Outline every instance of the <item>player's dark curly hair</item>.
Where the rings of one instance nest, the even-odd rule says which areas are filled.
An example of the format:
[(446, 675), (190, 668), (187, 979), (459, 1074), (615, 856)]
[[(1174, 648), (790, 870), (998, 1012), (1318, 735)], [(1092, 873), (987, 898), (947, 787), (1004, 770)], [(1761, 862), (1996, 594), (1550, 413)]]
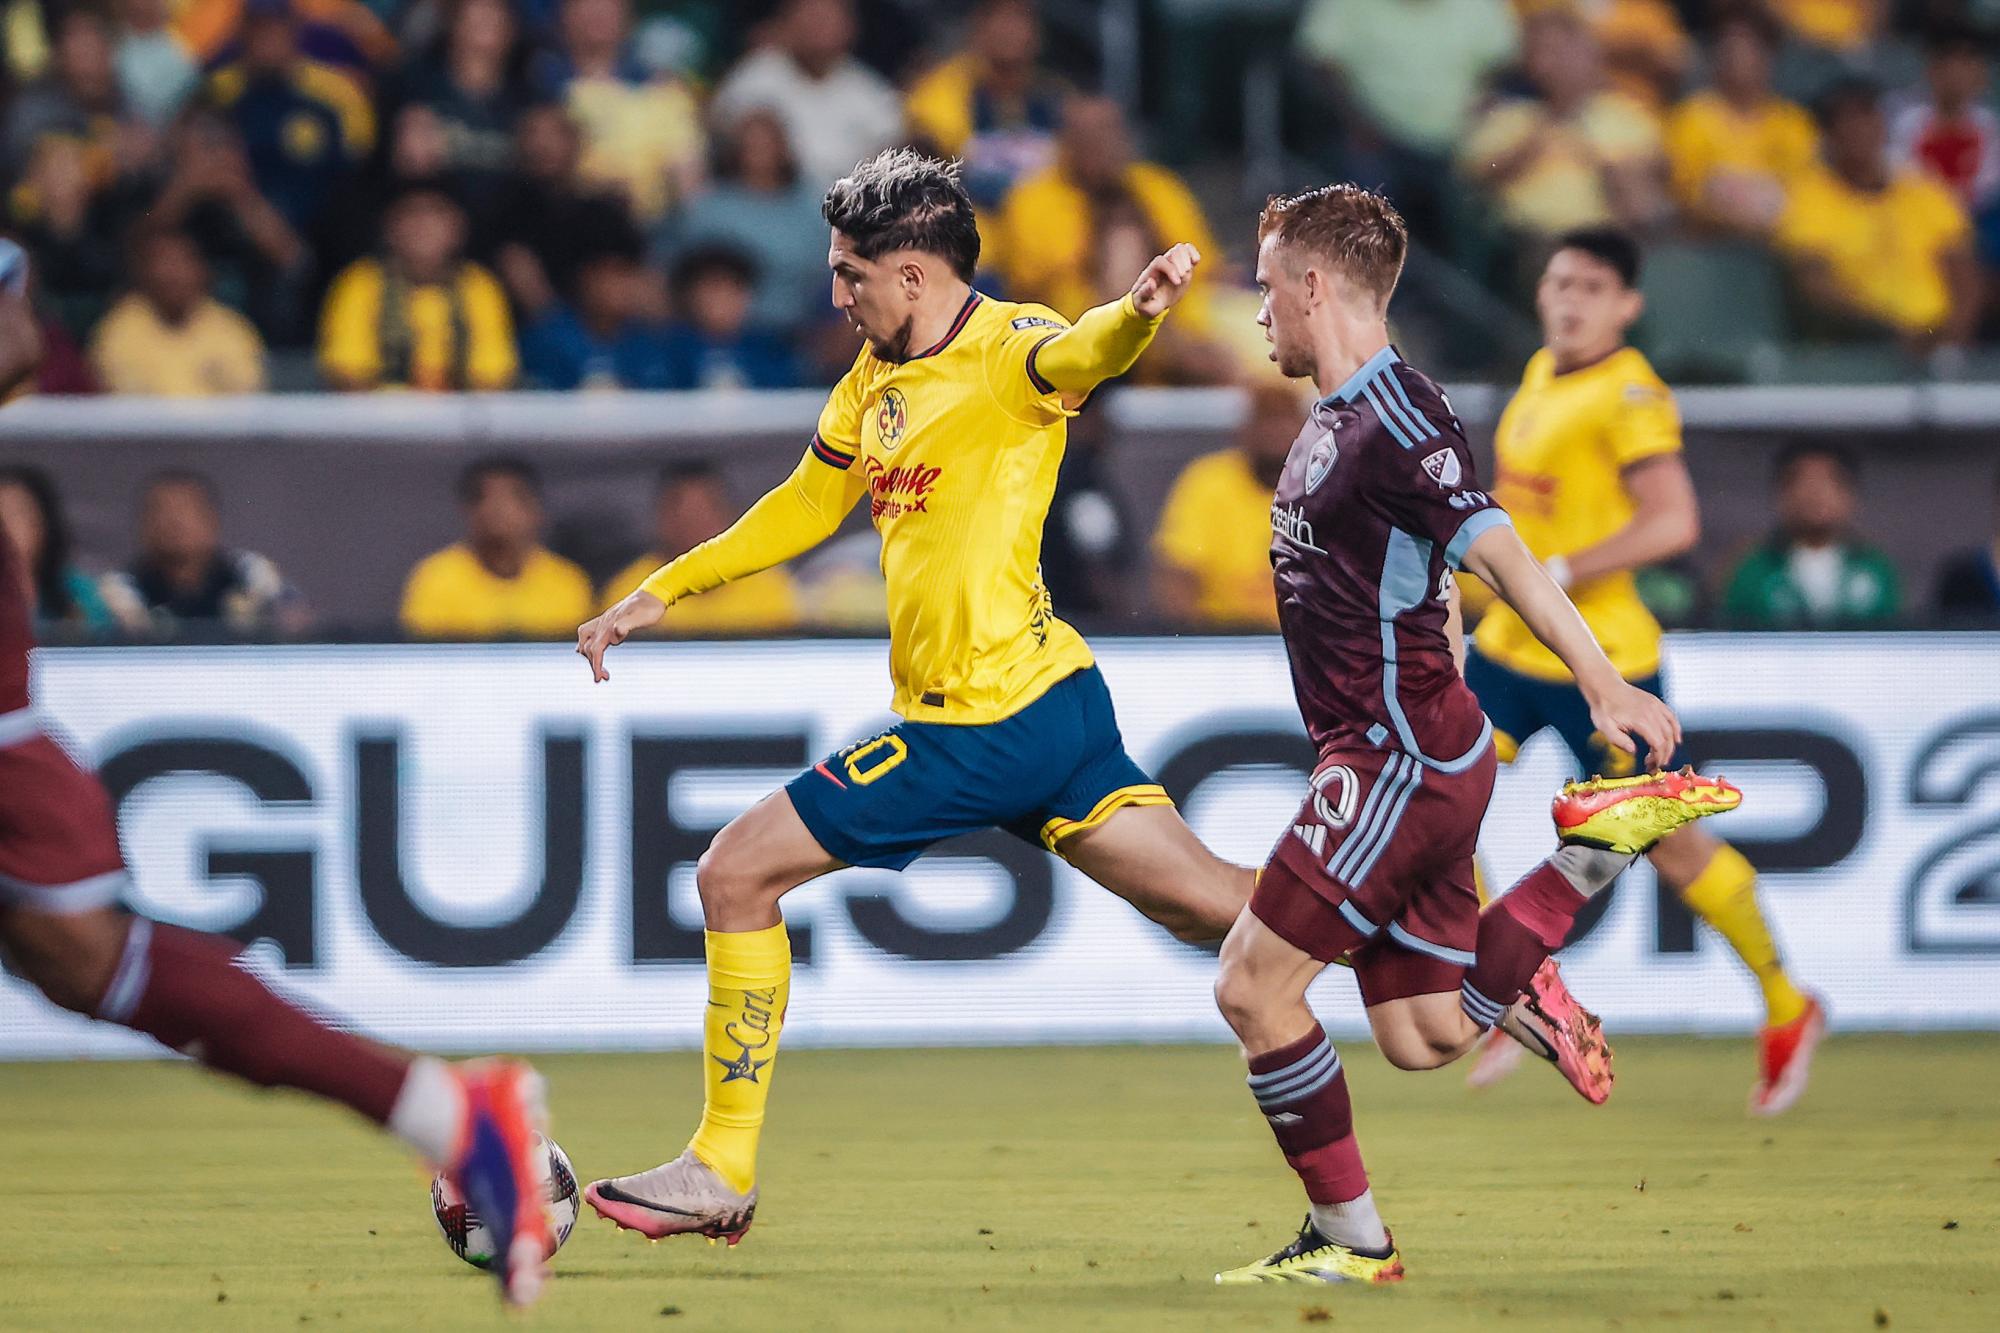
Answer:
[(863, 162), (828, 189), (821, 211), (826, 222), (848, 238), (859, 257), (872, 260), (906, 248), (944, 257), (959, 277), (971, 282), (982, 247), (971, 200), (962, 183), (958, 162), (929, 157), (909, 148), (888, 149)]

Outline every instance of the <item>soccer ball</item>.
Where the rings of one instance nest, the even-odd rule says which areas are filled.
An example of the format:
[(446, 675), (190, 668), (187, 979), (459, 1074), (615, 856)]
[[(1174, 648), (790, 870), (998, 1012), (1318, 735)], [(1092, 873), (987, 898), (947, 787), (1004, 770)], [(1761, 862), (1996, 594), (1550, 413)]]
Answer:
[[(494, 1260), (496, 1249), (495, 1235), (470, 1208), (458, 1189), (441, 1173), (432, 1180), (431, 1193), (435, 1219), (446, 1243), (459, 1258), (483, 1270)], [(579, 1217), (580, 1193), (574, 1170), (564, 1150), (556, 1142), (538, 1134), (543, 1184), (549, 1207), (550, 1235), (550, 1257), (564, 1244)]]

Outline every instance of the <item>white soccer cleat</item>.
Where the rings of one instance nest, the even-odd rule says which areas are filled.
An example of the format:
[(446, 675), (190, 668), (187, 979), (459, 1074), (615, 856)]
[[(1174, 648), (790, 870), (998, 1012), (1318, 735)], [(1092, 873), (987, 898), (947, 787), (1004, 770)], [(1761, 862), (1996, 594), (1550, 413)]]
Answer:
[(737, 1245), (752, 1224), (759, 1192), (754, 1186), (745, 1194), (734, 1190), (689, 1148), (673, 1161), (641, 1173), (593, 1182), (584, 1190), (584, 1198), (601, 1217), (655, 1240), (682, 1234), (695, 1234)]

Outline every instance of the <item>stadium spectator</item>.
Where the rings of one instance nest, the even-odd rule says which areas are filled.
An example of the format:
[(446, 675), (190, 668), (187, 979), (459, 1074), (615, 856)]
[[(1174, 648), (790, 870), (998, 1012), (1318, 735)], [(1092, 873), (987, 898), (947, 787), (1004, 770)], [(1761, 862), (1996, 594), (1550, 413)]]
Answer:
[(494, 215), (513, 164), (515, 121), (531, 99), (525, 70), (526, 51), (513, 10), (506, 0), (459, 0), (450, 10), (445, 31), (434, 50), (409, 71), (398, 97), (405, 109), (416, 107), (427, 111), (440, 134), (441, 160), (421, 174), (441, 173), (447, 177), (475, 220)]
[(749, 327), (749, 316), (757, 283), (754, 264), (740, 251), (719, 247), (688, 252), (676, 265), (672, 276), (673, 302), (678, 316), (665, 335), (668, 386), (678, 388), (787, 388), (799, 383), (798, 369), (789, 350), (776, 335)]
[(1727, 581), (1723, 612), (1734, 623), (1757, 628), (1834, 628), (1879, 625), (1893, 620), (1900, 607), (1899, 578), (1887, 556), (1857, 536), (1858, 472), (1854, 457), (1843, 449), (1817, 442), (1790, 446), (1779, 455), (1774, 473), (1777, 530), (1738, 564)]
[(166, 181), (147, 206), (146, 222), (153, 226), (184, 231), (196, 240), (211, 271), (218, 300), (247, 313), (267, 343), (285, 346), (302, 345), (310, 340), (306, 293), (313, 257), (303, 238), (279, 210), (258, 191), (244, 140), (232, 122), (214, 110), (196, 107), (183, 115), (169, 134)]
[(1773, 91), (1772, 72), (1780, 33), (1760, 10), (1739, 10), (1727, 15), (1716, 28), (1713, 49), (1713, 87), (1688, 96), (1673, 112), (1667, 123), (1666, 144), (1675, 199), (1689, 219), (1721, 231), (1762, 237), (1769, 234), (1783, 212), (1789, 188), (1817, 161), (1818, 131), (1808, 111)]
[(1793, 189), (1773, 239), (1790, 261), (1798, 288), (1815, 316), (1818, 335), (1832, 337), (1897, 337), (1913, 351), (1964, 344), (1970, 337), (1979, 314), (1979, 275), (1971, 247), (1969, 219), (1950, 190), (1917, 170), (1893, 168), (1887, 154), (1885, 125), (1878, 93), (1869, 85), (1853, 81), (1836, 87), (1824, 98), (1820, 113), (1825, 139), (1825, 165), (1804, 173)]
[(648, 316), (645, 287), (636, 255), (607, 250), (586, 260), (577, 274), (573, 299), (554, 308), (523, 329), (521, 350), (523, 375), (539, 387), (556, 390), (595, 389), (660, 389), (669, 387), (668, 359), (664, 330)]
[(229, 114), (243, 137), (256, 186), (295, 229), (310, 235), (335, 196), (374, 145), (377, 124), (371, 104), (348, 73), (306, 55), (299, 46), (299, 26), (286, 0), (249, 0), (242, 19), (240, 56), (212, 77), (208, 95)]
[(851, 0), (785, 0), (768, 28), (770, 43), (746, 55), (717, 90), (712, 110), (719, 125), (728, 129), (744, 112), (761, 107), (776, 111), (783, 120), (808, 185), (821, 191), (861, 160), (898, 141), (904, 133), (902, 105), (895, 88), (852, 54), (859, 29)]
[(1033, 0), (980, 0), (973, 10), (964, 47), (916, 81), (903, 103), (912, 133), (939, 155), (962, 159), (966, 189), (981, 211), (996, 208), (1015, 181), (1053, 162), (1065, 95), (1064, 84), (1039, 66), (1044, 34)]
[(268, 557), (223, 545), (219, 494), (213, 481), (203, 473), (176, 469), (157, 473), (144, 484), (140, 509), (137, 556), (124, 571), (107, 576), (101, 586), (104, 601), (125, 630), (134, 634), (167, 635), (184, 626), (245, 635), (301, 632), (310, 621), (302, 601)]
[(502, 455), (476, 460), (460, 474), (457, 491), (465, 526), (464, 540), (424, 558), (411, 570), (403, 594), (399, 621), (406, 633), (426, 637), (564, 637), (596, 612), (592, 587), (584, 571), (543, 546), (542, 477), (526, 459)]
[(1043, 538), (1042, 569), (1044, 584), (1059, 615), (1120, 613), (1134, 609), (1131, 574), (1136, 558), (1134, 528), (1124, 491), (1110, 471), (1111, 423), (1106, 398), (1096, 396), (1089, 408), (1072, 419)]
[(200, 85), (199, 69), (188, 48), (171, 26), (172, 7), (167, 0), (120, 0), (117, 10), (119, 20), (114, 55), (117, 80), (125, 104), (136, 118), (155, 128), (165, 127)]
[(1968, 212), (1978, 216), (2000, 200), (2000, 117), (1989, 102), (1991, 68), (1986, 42), (1975, 30), (1950, 26), (1934, 32), (1928, 39), (1925, 85), (1922, 93), (1900, 99), (1889, 118), (1890, 156), (1899, 168), (1920, 167), (1953, 189)]
[[(1327, 122), (1338, 127), (1340, 169), (1350, 179), (1382, 183), (1418, 233), (1433, 234), (1443, 225), (1450, 182), (1449, 162), (1493, 76), (1513, 61), (1518, 45), (1518, 24), (1510, 0), (1313, 0), (1302, 17), (1295, 44), (1336, 112)], [(1420, 86), (1424, 95), (1411, 97), (1409, 89)]]
[(86, 145), (86, 164), (94, 186), (107, 185), (121, 167), (135, 164), (145, 151), (147, 136), (142, 125), (129, 119), (119, 90), (110, 31), (102, 15), (90, 9), (74, 8), (64, 11), (53, 30), (54, 42), (47, 74), (19, 91), (6, 110), (7, 161), (15, 173), (26, 168), (37, 145), (51, 137), (62, 137)]
[[(1058, 162), (1022, 180), (1008, 195), (995, 228), (998, 272), (1011, 299), (1046, 303), (1069, 318), (1126, 290), (1132, 274), (1174, 243), (1192, 242), (1210, 267), (1219, 265), (1220, 251), (1202, 209), (1189, 187), (1167, 167), (1138, 159), (1131, 132), (1120, 105), (1105, 96), (1075, 96), (1067, 102)], [(1198, 276), (1141, 365), (1141, 371), (1178, 380), (1215, 379), (1224, 375), (1227, 357), (1210, 342), (1213, 328), (1208, 279)]]
[[(655, 547), (608, 580), (599, 599), (606, 606), (628, 594), (662, 565), (724, 531), (738, 516), (721, 473), (713, 464), (701, 461), (671, 463), (661, 471), (655, 496)], [(675, 635), (781, 633), (797, 628), (800, 620), (798, 593), (790, 574), (780, 566), (730, 582), (676, 604), (658, 627), (658, 632)]]
[(338, 389), (411, 388), (427, 390), (500, 389), (511, 385), (519, 369), (513, 328), (504, 291), (490, 272), (463, 257), (466, 224), (460, 208), (440, 186), (418, 183), (406, 189), (391, 205), (383, 221), (383, 254), (350, 264), (331, 285), (322, 311), (319, 365), (327, 381)]
[(114, 623), (93, 579), (72, 562), (68, 522), (58, 493), (48, 473), (28, 465), (0, 465), (0, 524), (19, 557), (19, 570), (27, 585), (28, 603), (38, 626), (90, 631), (107, 629)]
[(69, 330), (87, 330), (100, 318), (122, 274), (118, 236), (127, 212), (117, 194), (92, 179), (91, 150), (81, 141), (66, 135), (46, 135), (33, 145), (25, 174), (10, 195), (13, 237), (34, 257), (35, 282), (44, 313)]
[(247, 318), (219, 303), (210, 293), (210, 274), (198, 248), (185, 232), (146, 226), (129, 243), (133, 290), (107, 313), (92, 337), (91, 360), (99, 382), (107, 392), (185, 397), (258, 392), (265, 386), (264, 345)]
[(1187, 627), (1276, 629), (1278, 614), (1270, 561), (1272, 495), (1301, 422), (1304, 402), (1287, 382), (1266, 377), (1249, 389), (1249, 411), (1231, 447), (1199, 457), (1188, 464), (1169, 491), (1152, 544), (1155, 561), (1153, 588), (1156, 610), (1170, 623)]
[(581, 137), (575, 122), (560, 104), (542, 103), (525, 110), (516, 124), (517, 163), (495, 225), (494, 264), (515, 304), (525, 317), (535, 318), (553, 307), (564, 291), (572, 291), (583, 261), (601, 251), (630, 252), (641, 247), (639, 233), (624, 199), (614, 191), (585, 181), (580, 175)]
[(1954, 622), (1991, 624), (2000, 620), (2000, 477), (1996, 477), (1994, 492), (1994, 535), (1986, 544), (1956, 553), (1945, 560), (1939, 568), (1933, 595), (1934, 609), (1940, 617)]
[(1567, 8), (1538, 12), (1523, 25), (1523, 69), (1533, 95), (1500, 100), (1477, 120), (1460, 146), (1460, 170), (1491, 195), (1503, 223), (1533, 239), (1587, 226), (1614, 225), (1640, 230), (1663, 218), (1666, 208), (1664, 161), (1657, 118), (1645, 107), (1606, 87), (1601, 46), (1584, 19)]
[(581, 131), (583, 147), (580, 170), (584, 179), (620, 189), (635, 216), (647, 222), (657, 219), (699, 187), (706, 148), (700, 111), (689, 89), (676, 78), (655, 73), (640, 60), (631, 43), (631, 0), (562, 0), (555, 49), (543, 52), (535, 67), (539, 93), (563, 101)]
[[(1576, 4), (1588, 21), (1603, 50), (1609, 87), (1657, 113), (1672, 104), (1682, 89), (1694, 57), (1694, 45), (1673, 4), (1665, 0), (1539, 0), (1541, 4)], [(1522, 7), (1532, 10), (1538, 1), (1530, 0)]]
[(1876, 45), (1886, 29), (1892, 10), (1891, 0), (1766, 0), (1770, 9), (1797, 40), (1810, 46), (1851, 58), (1863, 56)]
[(770, 110), (755, 110), (740, 116), (731, 129), (718, 135), (715, 173), (710, 187), (694, 198), (679, 219), (662, 230), (657, 248), (667, 259), (695, 248), (722, 245), (738, 246), (755, 262), (760, 278), (750, 314), (751, 326), (768, 331), (793, 330), (825, 316), (828, 310), (827, 230), (820, 213), (821, 192), (804, 184), (780, 119)]

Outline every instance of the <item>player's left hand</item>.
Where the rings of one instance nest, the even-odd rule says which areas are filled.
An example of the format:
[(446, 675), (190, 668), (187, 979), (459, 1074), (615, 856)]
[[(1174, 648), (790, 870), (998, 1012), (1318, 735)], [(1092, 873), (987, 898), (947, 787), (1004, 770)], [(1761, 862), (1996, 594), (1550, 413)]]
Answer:
[(1201, 254), (1193, 244), (1183, 242), (1176, 244), (1163, 254), (1155, 258), (1139, 276), (1130, 291), (1135, 307), (1141, 315), (1149, 319), (1156, 318), (1174, 305), (1185, 292), (1196, 268), (1201, 261)]
[(1682, 735), (1680, 722), (1670, 707), (1658, 697), (1623, 681), (1618, 681), (1599, 697), (1590, 700), (1592, 721), (1598, 731), (1620, 749), (1638, 756), (1642, 743), (1646, 748), (1646, 764), (1652, 770), (1664, 767), (1679, 747)]

